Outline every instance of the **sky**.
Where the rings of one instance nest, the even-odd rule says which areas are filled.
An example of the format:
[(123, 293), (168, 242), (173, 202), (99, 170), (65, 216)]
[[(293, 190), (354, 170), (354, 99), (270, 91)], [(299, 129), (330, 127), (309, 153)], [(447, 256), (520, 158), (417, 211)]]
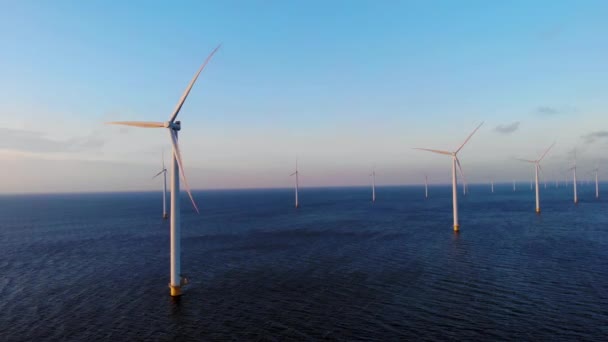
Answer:
[(168, 164), (171, 144), (166, 130), (112, 127), (103, 122), (118, 120), (166, 121), (194, 73), (215, 46), (223, 44), (193, 88), (178, 117), (182, 124), (180, 142), (187, 177), (193, 189), (290, 187), (297, 157), (303, 186), (369, 185), (371, 168), (375, 167), (378, 185), (420, 184), (428, 174), (430, 183), (450, 183), (451, 162), (448, 157), (412, 149), (418, 147), (455, 150), (479, 123), (485, 123), (459, 154), (468, 182), (529, 182), (534, 168), (513, 158), (535, 159), (553, 142), (557, 143), (543, 162), (545, 179), (566, 179), (576, 150), (579, 177), (590, 177), (590, 171), (599, 165), (601, 177), (608, 179), (608, 26), (606, 1), (134, 1), (24, 1), (0, 1), (0, 161), (3, 171), (0, 180), (0, 193), (27, 193), (158, 190), (162, 183), (151, 177), (160, 170), (162, 151)]

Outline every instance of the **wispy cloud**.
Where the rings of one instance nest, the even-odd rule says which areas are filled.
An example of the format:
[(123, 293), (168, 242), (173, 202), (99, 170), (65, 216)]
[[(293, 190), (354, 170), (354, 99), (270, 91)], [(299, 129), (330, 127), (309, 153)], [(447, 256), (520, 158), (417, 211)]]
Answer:
[(83, 137), (79, 137), (62, 140), (55, 139), (47, 137), (45, 133), (33, 131), (4, 128), (0, 128), (0, 148), (29, 152), (44, 153), (70, 153), (94, 150), (102, 147), (106, 143), (103, 139), (93, 134)]
[(592, 132), (588, 134), (581, 136), (585, 143), (590, 144), (595, 142), (600, 139), (607, 138), (608, 138), (608, 131), (595, 131), (597, 132)]
[(520, 123), (521, 122), (517, 121), (510, 124), (500, 125), (496, 126), (494, 130), (495, 131), (502, 134), (510, 134), (514, 132), (519, 129)]
[(547, 116), (553, 116), (559, 114), (560, 112), (557, 108), (548, 106), (541, 106), (536, 109), (536, 113), (540, 115)]
[(553, 106), (540, 106), (535, 109), (534, 113), (539, 116), (548, 117), (552, 117), (554, 116), (568, 114), (576, 111), (574, 107), (566, 106), (557, 107)]

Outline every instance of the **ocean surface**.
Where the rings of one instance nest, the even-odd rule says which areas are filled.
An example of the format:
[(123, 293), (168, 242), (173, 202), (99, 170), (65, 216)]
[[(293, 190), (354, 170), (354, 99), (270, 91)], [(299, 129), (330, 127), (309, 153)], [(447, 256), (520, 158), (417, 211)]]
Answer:
[(179, 301), (169, 297), (169, 224), (161, 218), (161, 192), (0, 196), (0, 341), (93, 340), (129, 341), (144, 340), (244, 340), (280, 341), (291, 340), (514, 340), (519, 341), (608, 340), (608, 184), (601, 184), (606, 196), (595, 200), (593, 185), (579, 185), (580, 204), (572, 204), (572, 187), (541, 188), (542, 215), (534, 214), (534, 194), (525, 183), (514, 193), (510, 184), (502, 184), (492, 194), (488, 185), (471, 185), (469, 195), (460, 198), (461, 233), (452, 232), (451, 187), (430, 186), (430, 198), (425, 201), (423, 187), (377, 187), (377, 202), (372, 205), (370, 188), (301, 188), (299, 209), (293, 209), (293, 190), (199, 191), (194, 194), (202, 212), (197, 216), (184, 195), (182, 203), (182, 269), (191, 281)]

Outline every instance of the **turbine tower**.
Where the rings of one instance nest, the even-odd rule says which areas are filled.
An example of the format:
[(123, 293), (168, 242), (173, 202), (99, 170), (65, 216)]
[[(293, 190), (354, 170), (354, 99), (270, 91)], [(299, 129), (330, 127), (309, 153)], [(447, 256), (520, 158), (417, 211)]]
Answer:
[(513, 190), (515, 193), (516, 189), (516, 183), (514, 179), (513, 181)]
[(425, 199), (428, 199), (428, 175), (425, 175)]
[(597, 200), (599, 197), (599, 189), (598, 174), (599, 168), (596, 167), (593, 171), (594, 171), (595, 175), (595, 196)]
[(569, 169), (573, 171), (573, 194), (574, 198), (573, 199), (575, 204), (579, 203), (578, 202), (577, 186), (577, 182), (576, 169), (577, 169), (576, 162), (576, 150), (574, 150), (574, 166)]
[(298, 179), (299, 174), (298, 167), (298, 162), (296, 158), (296, 161), (295, 172), (290, 175), (290, 176), (294, 176), (295, 174), (295, 208), (299, 208), (299, 199), (298, 195), (299, 185), (299, 177)]
[(372, 178), (372, 201), (374, 204), (376, 199), (375, 182), (375, 167), (374, 167), (371, 174), (370, 175)]
[(160, 172), (156, 174), (153, 178), (155, 178), (160, 175), (163, 174), (163, 219), (167, 219), (169, 217), (168, 216), (166, 208), (166, 200), (167, 180), (166, 182), (167, 175), (166, 177), (167, 170), (165, 166), (164, 159), (164, 151), (162, 154), (162, 168)]
[(453, 201), (453, 227), (455, 232), (459, 232), (458, 209), (457, 196), (458, 198), (457, 178), (457, 174), (456, 169), (458, 168), (463, 178), (463, 185), (466, 184), (460, 162), (457, 155), (460, 151), (471, 138), (475, 133), (483, 124), (483, 122), (476, 127), (473, 131), (460, 146), (457, 150), (453, 152), (440, 150), (431, 149), (423, 148), (416, 148), (414, 149), (422, 150), (445, 155), (451, 156), (452, 160), (452, 179)]
[(540, 163), (542, 160), (547, 154), (555, 144), (554, 142), (542, 155), (539, 159), (535, 160), (518, 159), (518, 160), (526, 162), (533, 163), (535, 166), (535, 184), (536, 206), (536, 213), (540, 213), (540, 208), (539, 187), (539, 177), (538, 179), (539, 170), (542, 171), (540, 165)]
[(217, 46), (204, 61), (182, 95), (168, 121), (166, 122), (150, 122), (130, 121), (108, 122), (108, 124), (132, 126), (146, 128), (167, 128), (171, 140), (173, 160), (171, 167), (171, 202), (170, 225), (170, 280), (169, 287), (171, 296), (176, 297), (182, 294), (181, 287), (187, 283), (187, 279), (181, 275), (181, 237), (180, 204), (180, 173), (189, 197), (196, 212), (200, 212), (194, 200), (184, 171), (184, 167), (178, 142), (178, 133), (181, 129), (181, 123), (176, 119), (185, 101), (198, 77), (213, 56), (221, 46)]
[(491, 182), (491, 193), (494, 193), (494, 183), (492, 179)]

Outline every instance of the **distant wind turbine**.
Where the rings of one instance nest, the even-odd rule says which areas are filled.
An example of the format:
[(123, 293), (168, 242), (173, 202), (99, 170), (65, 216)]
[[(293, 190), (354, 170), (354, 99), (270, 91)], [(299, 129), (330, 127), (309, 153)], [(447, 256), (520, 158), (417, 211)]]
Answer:
[(536, 198), (536, 213), (540, 213), (540, 208), (539, 187), (539, 177), (538, 179), (539, 170), (541, 170), (540, 163), (542, 160), (547, 154), (555, 144), (554, 142), (541, 156), (539, 159), (535, 160), (518, 159), (518, 160), (526, 162), (533, 163), (535, 166), (535, 182), (536, 188), (535, 186), (536, 192), (535, 190)]
[(199, 210), (193, 198), (185, 175), (184, 168), (178, 143), (178, 133), (181, 129), (181, 123), (176, 119), (185, 101), (198, 77), (210, 60), (220, 47), (219, 45), (208, 56), (190, 82), (184, 93), (182, 95), (168, 121), (166, 122), (146, 122), (132, 121), (108, 122), (108, 124), (122, 125), (146, 128), (167, 128), (171, 139), (173, 159), (171, 167), (171, 203), (170, 226), (170, 282), (169, 286), (171, 296), (178, 296), (182, 295), (181, 286), (187, 284), (187, 279), (181, 276), (181, 233), (180, 210), (180, 187), (179, 174), (181, 174), (186, 190), (194, 208), (198, 214)]
[(425, 175), (425, 198), (428, 199), (428, 175)]
[(516, 182), (517, 181), (513, 180), (513, 190), (515, 193), (516, 189)]
[(164, 151), (162, 154), (162, 168), (160, 172), (156, 174), (153, 178), (155, 178), (160, 175), (162, 174), (163, 176), (163, 219), (167, 219), (168, 217), (167, 211), (166, 208), (166, 200), (167, 180), (166, 182), (167, 175), (166, 177), (167, 170), (165, 166), (164, 159)]
[(596, 199), (599, 198), (599, 189), (598, 174), (599, 168), (597, 167), (593, 170), (595, 174), (595, 195)]
[(494, 183), (492, 179), (491, 182), (491, 192), (494, 193)]
[(466, 139), (460, 146), (456, 151), (452, 152), (432, 149), (422, 148), (415, 148), (415, 149), (427, 151), (440, 154), (447, 155), (452, 157), (452, 179), (453, 201), (453, 223), (454, 231), (457, 232), (459, 231), (457, 193), (457, 175), (456, 168), (458, 168), (463, 178), (463, 184), (465, 184), (464, 174), (462, 170), (460, 162), (457, 155), (460, 151), (471, 138), (475, 133), (483, 124), (483, 121)]
[(576, 150), (574, 150), (574, 166), (569, 169), (573, 171), (573, 187), (574, 203), (576, 204), (578, 203), (577, 184), (576, 168), (577, 170), (576, 162)]
[(372, 201), (374, 204), (376, 199), (375, 182), (375, 167), (374, 167), (371, 174), (370, 175), (372, 178)]
[(299, 199), (298, 195), (299, 185), (299, 176), (298, 165), (298, 161), (296, 158), (296, 161), (295, 172), (290, 175), (291, 176), (295, 176), (295, 208), (299, 208)]

